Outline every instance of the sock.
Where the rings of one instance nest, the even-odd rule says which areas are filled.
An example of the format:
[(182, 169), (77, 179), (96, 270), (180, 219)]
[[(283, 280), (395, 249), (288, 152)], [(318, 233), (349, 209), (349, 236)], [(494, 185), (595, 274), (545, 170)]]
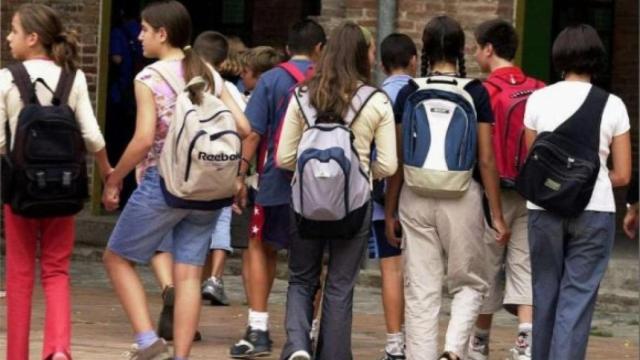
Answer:
[(518, 334), (523, 333), (527, 334), (527, 338), (526, 340), (528, 345), (532, 344), (532, 323), (520, 323), (518, 327)]
[(310, 333), (310, 338), (312, 339), (316, 339), (318, 334), (319, 326), (319, 319), (313, 319), (311, 328)]
[(159, 338), (156, 333), (156, 332), (152, 330), (144, 332), (138, 333), (135, 336), (135, 341), (137, 345), (139, 350), (145, 349), (149, 347), (155, 343)]
[(216, 278), (218, 277), (212, 276), (210, 278), (213, 282), (214, 284), (219, 285), (220, 281), (220, 279)]
[(268, 322), (269, 316), (268, 312), (259, 312), (249, 309), (249, 325), (253, 330), (268, 331)]
[(395, 355), (396, 356), (404, 354), (404, 335), (401, 331), (397, 333), (387, 333), (387, 339), (385, 349), (385, 351), (391, 355)]

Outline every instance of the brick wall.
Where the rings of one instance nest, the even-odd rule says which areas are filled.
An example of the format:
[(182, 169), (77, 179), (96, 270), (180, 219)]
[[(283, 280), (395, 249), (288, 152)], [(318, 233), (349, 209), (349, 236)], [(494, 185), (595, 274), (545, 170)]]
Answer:
[[(480, 74), (477, 66), (471, 57), (471, 50), (474, 44), (472, 31), (480, 22), (497, 17), (508, 19), (514, 19), (514, 0), (460, 0), (456, 1), (444, 0), (397, 0), (397, 8), (396, 31), (408, 34), (416, 43), (419, 49), (421, 48), (421, 35), (423, 27), (433, 16), (445, 13), (457, 19), (464, 27), (467, 37), (467, 72), (474, 77)], [(343, 20), (348, 19), (368, 28), (375, 34), (377, 19), (377, 0), (323, 0), (322, 14), (318, 19), (329, 31)]]

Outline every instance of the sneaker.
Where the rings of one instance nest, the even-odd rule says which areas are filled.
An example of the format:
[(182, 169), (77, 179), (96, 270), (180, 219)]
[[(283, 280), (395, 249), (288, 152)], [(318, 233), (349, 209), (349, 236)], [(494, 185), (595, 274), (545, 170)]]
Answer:
[[(158, 323), (157, 333), (159, 337), (164, 339), (167, 341), (173, 341), (173, 321), (174, 311), (175, 291), (174, 287), (166, 287), (162, 293), (163, 305)], [(193, 342), (201, 341), (202, 337), (200, 332), (196, 331)]]
[(394, 355), (390, 354), (386, 351), (385, 350), (385, 355), (379, 360), (406, 360), (406, 358), (404, 354), (400, 355)]
[(489, 360), (489, 345), (486, 340), (480, 338), (476, 336), (474, 336), (469, 345), (468, 356), (468, 360)]
[(442, 360), (460, 360), (460, 358), (453, 353), (446, 351), (448, 352), (445, 352), (437, 359)]
[(311, 356), (310, 355), (307, 351), (301, 350), (295, 352), (287, 359), (290, 360), (311, 360)]
[(231, 347), (229, 353), (232, 358), (239, 359), (243, 359), (268, 356), (271, 354), (272, 342), (269, 335), (269, 331), (254, 330), (249, 327), (247, 329), (244, 338)]
[(531, 360), (531, 350), (528, 339), (529, 334), (525, 332), (518, 333), (519, 334), (514, 348), (510, 349), (510, 360)]
[(169, 354), (169, 349), (166, 343), (163, 339), (159, 339), (150, 346), (142, 350), (138, 349), (136, 344), (132, 345), (132, 350), (124, 354), (130, 360), (170, 360), (174, 358)]
[(224, 283), (222, 279), (218, 279), (215, 282), (211, 277), (203, 283), (202, 288), (202, 299), (209, 300), (212, 306), (229, 306), (230, 304), (225, 292), (224, 287)]

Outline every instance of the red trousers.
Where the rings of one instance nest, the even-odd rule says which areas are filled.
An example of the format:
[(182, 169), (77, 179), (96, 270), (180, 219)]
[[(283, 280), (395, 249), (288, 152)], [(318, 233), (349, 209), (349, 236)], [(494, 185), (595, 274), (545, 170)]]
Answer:
[(46, 300), (46, 307), (44, 333), (43, 359), (47, 359), (57, 352), (70, 354), (71, 318), (69, 268), (75, 236), (75, 225), (73, 216), (41, 219), (30, 219), (14, 214), (9, 206), (4, 205), (7, 261), (6, 266), (7, 302), (7, 360), (29, 360), (29, 339), (33, 286), (34, 288), (37, 246), (40, 245), (40, 256), (41, 280)]

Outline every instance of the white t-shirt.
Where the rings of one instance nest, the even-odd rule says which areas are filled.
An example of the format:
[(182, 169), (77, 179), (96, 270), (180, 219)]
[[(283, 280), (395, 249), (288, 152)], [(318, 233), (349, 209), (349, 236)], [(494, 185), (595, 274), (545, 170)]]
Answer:
[(237, 87), (232, 83), (224, 79), (224, 83), (227, 90), (230, 94), (231, 96), (242, 112), (244, 112), (246, 108), (247, 103), (244, 97), (239, 91)]
[[(524, 119), (524, 123), (526, 127), (539, 133), (554, 130), (576, 112), (584, 102), (591, 88), (591, 84), (578, 81), (562, 81), (534, 92), (528, 99)], [(605, 212), (615, 212), (616, 210), (612, 187), (608, 174), (607, 162), (610, 152), (610, 145), (614, 137), (624, 134), (630, 129), (629, 117), (625, 105), (619, 97), (611, 94), (604, 109), (600, 131), (600, 145), (599, 152), (601, 166), (591, 199), (585, 210)], [(536, 210), (543, 209), (529, 202), (526, 208)]]

